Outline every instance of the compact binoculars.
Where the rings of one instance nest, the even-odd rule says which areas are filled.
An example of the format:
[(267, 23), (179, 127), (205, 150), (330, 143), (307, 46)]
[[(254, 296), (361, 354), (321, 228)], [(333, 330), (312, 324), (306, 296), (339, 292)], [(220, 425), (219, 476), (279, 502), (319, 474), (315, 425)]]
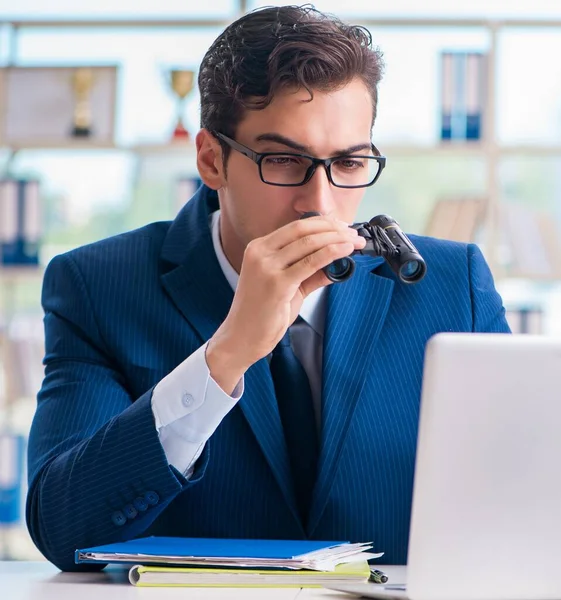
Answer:
[[(350, 256), (357, 255), (382, 256), (402, 282), (410, 284), (419, 282), (426, 275), (426, 263), (408, 237), (404, 234), (399, 225), (392, 217), (383, 214), (372, 218), (369, 222), (355, 223), (350, 226), (357, 231), (360, 236), (366, 238), (366, 245), (364, 249), (355, 251), (349, 256), (334, 261), (322, 270), (329, 280), (336, 283), (345, 281), (351, 277), (355, 269), (355, 262)], [(307, 218), (321, 215), (317, 212), (307, 212), (300, 218)]]

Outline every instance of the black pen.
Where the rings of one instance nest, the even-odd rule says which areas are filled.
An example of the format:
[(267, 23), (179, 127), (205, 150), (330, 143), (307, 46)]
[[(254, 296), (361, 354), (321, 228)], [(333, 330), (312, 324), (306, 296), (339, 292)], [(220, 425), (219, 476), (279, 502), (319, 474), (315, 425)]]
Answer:
[(369, 581), (373, 583), (382, 584), (383, 584), (387, 583), (388, 579), (387, 575), (383, 572), (377, 569), (371, 569), (370, 572)]

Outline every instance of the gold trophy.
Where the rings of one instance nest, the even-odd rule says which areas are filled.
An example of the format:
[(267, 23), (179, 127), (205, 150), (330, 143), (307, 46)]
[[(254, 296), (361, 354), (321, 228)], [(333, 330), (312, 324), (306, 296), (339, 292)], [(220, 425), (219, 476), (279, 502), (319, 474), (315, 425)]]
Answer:
[(177, 118), (175, 128), (172, 135), (172, 141), (189, 141), (190, 135), (183, 122), (183, 114), (185, 99), (189, 93), (193, 88), (195, 71), (180, 69), (172, 69), (170, 72), (170, 85), (177, 98)]
[(77, 137), (89, 137), (92, 132), (92, 113), (90, 103), (90, 96), (94, 81), (94, 74), (91, 68), (81, 67), (74, 70), (72, 77), (72, 86), (75, 98), (74, 114), (73, 119), (72, 136)]

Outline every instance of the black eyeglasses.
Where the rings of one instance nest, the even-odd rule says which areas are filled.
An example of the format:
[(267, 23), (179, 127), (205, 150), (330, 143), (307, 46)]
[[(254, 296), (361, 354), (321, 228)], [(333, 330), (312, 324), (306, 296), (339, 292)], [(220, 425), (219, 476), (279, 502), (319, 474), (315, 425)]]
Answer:
[(382, 156), (372, 143), (371, 148), (372, 154), (366, 155), (346, 155), (325, 159), (321, 159), (300, 153), (272, 152), (258, 153), (221, 133), (215, 131), (215, 136), (222, 140), (229, 146), (252, 160), (258, 165), (260, 178), (265, 183), (272, 185), (289, 187), (302, 186), (310, 180), (319, 165), (323, 165), (326, 171), (328, 179), (332, 185), (342, 188), (360, 188), (372, 186), (379, 177), (386, 163), (386, 157)]

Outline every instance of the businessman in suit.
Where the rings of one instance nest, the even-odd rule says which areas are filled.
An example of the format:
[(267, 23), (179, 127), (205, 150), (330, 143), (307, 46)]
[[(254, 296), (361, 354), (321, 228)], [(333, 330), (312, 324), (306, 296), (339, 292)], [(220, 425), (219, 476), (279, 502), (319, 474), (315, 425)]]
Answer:
[[(483, 257), (475, 246), (418, 237), (411, 238), (428, 264), (427, 276), (415, 286), (401, 283), (380, 257), (358, 257), (356, 272), (347, 282), (330, 285), (321, 268), (364, 247), (364, 240), (350, 228), (365, 189), (379, 177), (384, 161), (370, 140), (383, 62), (368, 33), (308, 8), (282, 7), (251, 12), (227, 28), (208, 50), (199, 71), (202, 128), (196, 138), (198, 171), (204, 184), (173, 221), (156, 223), (58, 256), (50, 264), (44, 278), (43, 300), (46, 339), (45, 374), (30, 435), (27, 522), (33, 540), (48, 559), (63, 570), (100, 568), (73, 564), (75, 549), (151, 535), (372, 541), (388, 563), (406, 562), (423, 354), (428, 337), (440, 331), (508, 332), (503, 306)], [(312, 210), (321, 216), (299, 218)]]

